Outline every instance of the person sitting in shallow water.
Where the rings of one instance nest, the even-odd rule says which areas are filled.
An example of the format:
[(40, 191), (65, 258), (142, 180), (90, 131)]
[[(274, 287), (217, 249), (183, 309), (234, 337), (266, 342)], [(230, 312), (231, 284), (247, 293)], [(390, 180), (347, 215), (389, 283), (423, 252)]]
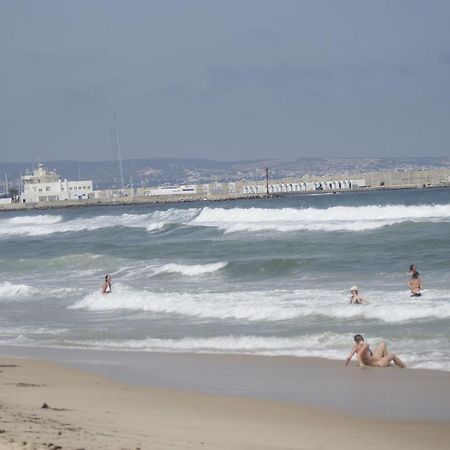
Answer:
[(358, 304), (369, 303), (369, 302), (359, 295), (358, 288), (357, 286), (353, 286), (350, 290), (351, 296), (350, 300), (350, 304)]
[(110, 275), (106, 275), (105, 278), (105, 279), (102, 285), (102, 294), (104, 295), (109, 294), (112, 292), (112, 288), (111, 286), (112, 280)]
[(423, 288), (421, 278), (420, 280), (419, 273), (417, 272), (413, 272), (411, 280), (408, 283), (411, 293), (411, 297), (419, 297), (423, 294), (421, 292)]
[(356, 354), (361, 367), (368, 366), (384, 368), (389, 367), (391, 362), (394, 362), (399, 368), (406, 368), (406, 366), (397, 355), (388, 351), (387, 345), (385, 342), (381, 342), (373, 352), (369, 349), (369, 344), (364, 342), (363, 336), (359, 334), (354, 336), (355, 344), (352, 349), (345, 362), (346, 367), (355, 353)]

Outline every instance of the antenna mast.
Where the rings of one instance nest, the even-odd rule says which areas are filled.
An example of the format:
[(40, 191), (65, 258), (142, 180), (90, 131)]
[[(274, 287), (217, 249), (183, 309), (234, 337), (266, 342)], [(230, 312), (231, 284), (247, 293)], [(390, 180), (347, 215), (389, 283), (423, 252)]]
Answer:
[(118, 162), (119, 173), (120, 179), (120, 187), (123, 191), (125, 185), (124, 180), (124, 178), (122, 160), (120, 145), (119, 134), (117, 120), (117, 114), (113, 114), (114, 120), (114, 140), (116, 157)]

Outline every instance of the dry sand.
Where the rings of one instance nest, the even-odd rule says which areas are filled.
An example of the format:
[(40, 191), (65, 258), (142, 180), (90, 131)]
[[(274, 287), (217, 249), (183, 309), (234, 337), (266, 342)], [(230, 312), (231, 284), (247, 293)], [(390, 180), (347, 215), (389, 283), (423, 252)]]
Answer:
[[(0, 448), (105, 449), (174, 449), (178, 448), (201, 449), (363, 449), (371, 448), (398, 449), (447, 449), (450, 441), (450, 426), (446, 423), (371, 419), (351, 417), (275, 401), (202, 394), (183, 391), (132, 386), (113, 382), (100, 376), (46, 362), (28, 360), (0, 359)], [(41, 408), (45, 402), (49, 408)]]

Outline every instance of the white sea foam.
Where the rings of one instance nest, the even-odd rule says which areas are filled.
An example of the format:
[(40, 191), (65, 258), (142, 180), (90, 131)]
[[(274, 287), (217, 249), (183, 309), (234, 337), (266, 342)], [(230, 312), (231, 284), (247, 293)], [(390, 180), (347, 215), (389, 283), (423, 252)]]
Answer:
[(132, 214), (110, 215), (91, 217), (80, 217), (75, 219), (64, 221), (62, 216), (49, 215), (16, 217), (4, 220), (0, 220), (0, 236), (21, 235), (37, 236), (42, 235), (47, 235), (55, 233), (61, 233), (85, 231), (90, 231), (119, 226), (135, 228), (142, 228), (152, 232), (162, 229), (167, 224), (188, 222), (198, 213), (198, 209), (190, 208), (192, 209), (171, 209), (163, 211), (157, 211), (147, 214)]
[(161, 339), (151, 338), (131, 340), (115, 340), (101, 341), (97, 340), (77, 341), (70, 341), (70, 344), (101, 349), (119, 349), (153, 351), (174, 352), (219, 353), (257, 354), (264, 355), (319, 356), (333, 358), (341, 356), (340, 347), (348, 348), (348, 336), (331, 333), (282, 338), (276, 337), (269, 337), (246, 335), (248, 336), (222, 336), (197, 338), (189, 337), (178, 339)]
[[(277, 303), (277, 299), (272, 297), (265, 301), (260, 292), (245, 292), (219, 293), (205, 292), (201, 293), (175, 292), (167, 292), (157, 293), (145, 290), (132, 289), (117, 283), (114, 290), (113, 294), (108, 296), (107, 301), (100, 293), (89, 294), (71, 307), (75, 309), (85, 309), (94, 311), (109, 310), (132, 310), (159, 313), (182, 315), (201, 318), (238, 319), (253, 321), (262, 320), (281, 320), (297, 317), (296, 308), (282, 308)], [(264, 293), (265, 298), (272, 293)]]
[(252, 232), (274, 230), (284, 232), (301, 230), (316, 231), (359, 231), (372, 230), (391, 225), (407, 222), (425, 222), (450, 221), (450, 205), (416, 205), (412, 206), (398, 205), (389, 205), (385, 206), (369, 206), (353, 207), (341, 206), (324, 209), (308, 208), (303, 209), (297, 208), (270, 209), (258, 208), (250, 208), (246, 209), (240, 208), (227, 209), (221, 208), (204, 208), (190, 223), (194, 225), (218, 227), (227, 233), (243, 231), (248, 231)]
[(218, 262), (216, 263), (188, 265), (170, 263), (166, 264), (154, 270), (154, 274), (173, 273), (180, 274), (184, 276), (198, 276), (213, 273), (218, 271), (225, 267), (228, 264), (225, 262)]
[(162, 211), (154, 211), (148, 214), (127, 214), (91, 217), (85, 217), (64, 221), (61, 215), (21, 216), (0, 220), (0, 236), (19, 235), (46, 235), (54, 233), (89, 231), (118, 226), (143, 228), (150, 232), (161, 230), (166, 224), (212, 227), (220, 229), (227, 233), (247, 231), (252, 232), (276, 230), (281, 232), (300, 231), (365, 231), (407, 222), (450, 222), (450, 205), (387, 205), (385, 206), (362, 206), (358, 207), (340, 206), (325, 209), (309, 208), (290, 208), (276, 209), (254, 208), (234, 208), (228, 209), (207, 207), (200, 209), (196, 208), (182, 209), (173, 208)]
[[(155, 338), (112, 340), (82, 340), (64, 341), (65, 345), (86, 348), (138, 351), (183, 353), (243, 354), (281, 356), (311, 357), (344, 360), (350, 350), (353, 343), (351, 334), (341, 334), (329, 332), (299, 336), (284, 337), (245, 335), (237, 335), (206, 337), (188, 337), (177, 339), (159, 339)], [(399, 355), (409, 367), (445, 370), (450, 370), (450, 350), (445, 345), (445, 337), (421, 340), (420, 347), (415, 340), (403, 339), (391, 340), (388, 344), (390, 349)], [(383, 336), (366, 335), (365, 340), (370, 343), (373, 350), (379, 342), (386, 340)], [(447, 348), (442, 352), (437, 352), (435, 349), (440, 347)]]
[(21, 298), (28, 297), (33, 294), (33, 287), (23, 284), (14, 284), (7, 281), (0, 283), (0, 301), (3, 300), (19, 299)]
[(286, 320), (314, 320), (333, 319), (345, 320), (354, 319), (390, 323), (398, 323), (411, 321), (450, 318), (450, 297), (448, 292), (441, 292), (439, 301), (423, 299), (419, 302), (399, 292), (389, 293), (377, 298), (375, 292), (368, 292), (371, 303), (367, 305), (350, 305), (344, 294), (340, 299), (334, 291), (310, 290), (284, 291), (286, 290), (230, 292), (225, 293), (209, 292), (196, 293), (184, 292), (154, 292), (143, 289), (133, 289), (118, 283), (113, 292), (107, 299), (99, 293), (90, 294), (70, 307), (74, 309), (84, 309), (93, 311), (112, 310), (128, 310), (189, 316), (193, 318), (250, 321), (265, 321), (270, 322)]
[(26, 225), (32, 224), (33, 225), (49, 225), (57, 223), (62, 221), (62, 216), (58, 215), (33, 215), (31, 216), (19, 216), (8, 219), (4, 222), (15, 226)]
[(151, 223), (147, 225), (146, 226), (147, 231), (152, 232), (160, 230), (164, 228), (165, 224), (164, 222), (154, 222), (156, 223)]
[(35, 215), (31, 216), (19, 216), (0, 220), (0, 236), (21, 235), (35, 235), (48, 234), (48, 230), (55, 229), (62, 220), (62, 216), (56, 215)]
[(13, 301), (30, 300), (30, 298), (38, 302), (44, 297), (68, 297), (84, 291), (82, 288), (69, 287), (53, 288), (47, 286), (39, 288), (24, 284), (15, 284), (7, 281), (0, 283), (0, 302), (3, 301), (9, 302)]

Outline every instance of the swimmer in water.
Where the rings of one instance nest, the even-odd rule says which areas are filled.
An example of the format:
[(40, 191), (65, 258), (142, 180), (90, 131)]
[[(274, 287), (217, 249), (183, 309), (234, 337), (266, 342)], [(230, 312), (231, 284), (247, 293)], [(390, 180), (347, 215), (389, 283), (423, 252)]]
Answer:
[(353, 286), (350, 290), (351, 296), (350, 300), (350, 304), (358, 304), (369, 303), (369, 302), (359, 295), (357, 286)]
[(102, 285), (102, 294), (105, 295), (110, 294), (112, 291), (111, 283), (112, 281), (111, 277), (108, 273), (105, 277), (105, 279)]

